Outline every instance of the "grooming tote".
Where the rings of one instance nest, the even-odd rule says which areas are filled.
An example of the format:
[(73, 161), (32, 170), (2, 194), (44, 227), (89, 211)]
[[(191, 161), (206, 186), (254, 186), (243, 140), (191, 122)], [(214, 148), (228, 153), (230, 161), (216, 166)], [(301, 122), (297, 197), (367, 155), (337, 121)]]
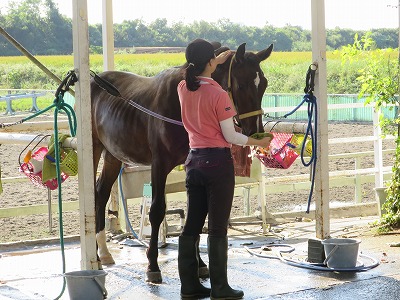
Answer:
[(73, 149), (62, 149), (61, 151), (61, 155), (60, 168), (62, 172), (70, 176), (74, 176), (78, 174), (78, 163), (77, 152)]
[[(59, 151), (60, 157), (59, 161), (60, 167), (60, 171), (64, 174), (68, 176), (73, 176), (77, 175), (78, 171), (78, 161), (77, 154), (75, 150), (71, 148), (66, 148), (62, 147), (62, 144), (69, 135), (64, 134), (59, 136)], [(49, 149), (43, 164), (43, 172), (42, 176), (44, 181), (57, 176), (56, 169), (55, 158), (55, 154), (54, 135), (52, 135), (49, 144)]]
[(293, 145), (293, 151), (294, 151), (300, 155), (302, 150), (302, 146), (305, 141), (305, 146), (303, 156), (306, 157), (311, 157), (313, 149), (312, 148), (312, 141), (308, 136), (304, 142), (304, 134), (294, 134), (290, 142), (291, 145)]
[(273, 138), (268, 149), (260, 148), (259, 147), (255, 155), (267, 168), (278, 168), (285, 169), (289, 168), (296, 159), (299, 154), (294, 151), (290, 144), (293, 134), (285, 133), (279, 133), (273, 132)]
[[(20, 172), (27, 176), (34, 185), (40, 186), (49, 188), (50, 190), (54, 190), (58, 188), (58, 183), (56, 178), (52, 178), (43, 182), (42, 179), (42, 170), (34, 174), (34, 168), (33, 164), (29, 161), (29, 162), (20, 163)], [(47, 147), (41, 147), (32, 154), (32, 158), (39, 162), (43, 162), (44, 159), (48, 151)], [(65, 174), (61, 174), (61, 179), (63, 183), (68, 176)]]

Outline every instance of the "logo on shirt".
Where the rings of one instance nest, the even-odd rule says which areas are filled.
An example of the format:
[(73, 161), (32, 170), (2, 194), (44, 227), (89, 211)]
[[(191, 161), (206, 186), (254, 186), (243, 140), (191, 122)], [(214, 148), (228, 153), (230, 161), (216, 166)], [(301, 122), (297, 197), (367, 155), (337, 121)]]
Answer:
[(230, 111), (231, 109), (231, 107), (227, 107), (226, 106), (225, 111)]

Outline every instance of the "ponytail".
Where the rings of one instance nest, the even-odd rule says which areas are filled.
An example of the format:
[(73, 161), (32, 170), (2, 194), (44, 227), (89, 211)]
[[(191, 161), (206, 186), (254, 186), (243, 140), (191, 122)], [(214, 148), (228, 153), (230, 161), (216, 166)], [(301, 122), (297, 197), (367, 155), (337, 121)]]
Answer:
[(196, 77), (198, 76), (204, 71), (206, 64), (207, 63), (203, 64), (199, 65), (199, 64), (194, 65), (193, 63), (189, 63), (186, 68), (185, 71), (185, 79), (188, 90), (192, 91), (196, 91), (200, 86), (200, 80)]

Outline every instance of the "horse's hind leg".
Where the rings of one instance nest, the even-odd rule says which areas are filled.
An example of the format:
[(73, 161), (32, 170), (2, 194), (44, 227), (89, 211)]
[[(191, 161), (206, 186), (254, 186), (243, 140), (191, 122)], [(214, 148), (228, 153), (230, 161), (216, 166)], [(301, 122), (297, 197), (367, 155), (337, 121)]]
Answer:
[(106, 150), (104, 153), (104, 162), (102, 170), (100, 175), (96, 183), (96, 199), (95, 203), (96, 215), (96, 237), (98, 248), (98, 253), (100, 260), (103, 265), (114, 264), (115, 262), (111, 254), (108, 249), (106, 244), (105, 223), (105, 211), (107, 202), (108, 202), (112, 187), (117, 178), (120, 171), (121, 166), (121, 162), (113, 156)]
[(149, 246), (147, 250), (148, 265), (147, 274), (147, 281), (155, 283), (162, 283), (162, 277), (157, 260), (158, 258), (158, 239), (159, 229), (165, 215), (166, 210), (165, 193), (166, 178), (172, 167), (166, 166), (153, 157), (151, 173), (152, 187), (152, 205), (149, 214), (149, 218), (151, 225), (151, 236)]

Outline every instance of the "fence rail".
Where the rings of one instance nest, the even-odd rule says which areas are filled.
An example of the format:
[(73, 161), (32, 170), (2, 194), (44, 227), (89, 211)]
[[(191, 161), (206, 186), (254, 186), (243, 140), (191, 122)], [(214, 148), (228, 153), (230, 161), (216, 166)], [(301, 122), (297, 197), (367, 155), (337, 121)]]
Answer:
[[(342, 138), (329, 139), (329, 144), (368, 142), (374, 142), (374, 151), (362, 151), (351, 153), (341, 153), (329, 155), (330, 160), (346, 158), (354, 158), (355, 162), (355, 169), (340, 171), (333, 171), (329, 173), (329, 182), (330, 186), (354, 186), (355, 192), (355, 203), (359, 202), (361, 198), (361, 185), (368, 182), (375, 182), (375, 186), (382, 186), (384, 180), (388, 180), (391, 173), (391, 166), (383, 166), (382, 154), (387, 153), (393, 153), (394, 149), (382, 150), (382, 141), (376, 126), (377, 115), (380, 112), (374, 112), (372, 105), (365, 106), (364, 103), (351, 103), (349, 104), (330, 104), (328, 107), (329, 111), (341, 109), (369, 109), (373, 117), (375, 132), (373, 136)], [(287, 192), (303, 189), (309, 189), (310, 183), (308, 174), (279, 177), (268, 174), (268, 177), (263, 176), (263, 180), (268, 187), (264, 190), (268, 193)], [(28, 207), (0, 208), (0, 218), (12, 217), (30, 214), (38, 214), (48, 212), (48, 205), (36, 205)], [(361, 168), (360, 163), (366, 156), (374, 156), (376, 165), (372, 168)], [(271, 113), (278, 113), (287, 112), (291, 110), (293, 106), (285, 107), (264, 107), (265, 111)], [(261, 180), (252, 178), (242, 182), (237, 186), (252, 186), (259, 185)], [(65, 211), (78, 209), (78, 201), (73, 201), (63, 206)], [(2, 178), (4, 184), (27, 179), (18, 177), (19, 178)], [(177, 185), (177, 189), (173, 190), (176, 192), (184, 188), (184, 185)], [(24, 130), (33, 130), (34, 125), (24, 128)], [(16, 143), (12, 139), (7, 141), (9, 143)], [(305, 108), (301, 107), (298, 111), (302, 112)], [(128, 201), (138, 201), (136, 198)], [(393, 139), (393, 137), (386, 137), (386, 139)], [(57, 206), (57, 204), (53, 204), (51, 207)], [(0, 133), (0, 142), (1, 140), (1, 131)]]
[[(367, 183), (373, 183), (375, 179), (376, 168), (357, 168), (360, 161), (366, 157), (374, 155), (374, 151), (365, 151), (356, 153), (348, 153), (329, 155), (330, 160), (346, 158), (354, 158), (356, 168), (352, 170), (334, 171), (329, 172), (329, 181), (330, 187), (354, 186), (355, 192), (354, 203), (360, 203), (362, 198), (361, 185)], [(309, 190), (310, 187), (309, 174), (300, 174), (302, 175), (274, 176), (267, 176), (265, 179), (267, 194), (285, 193), (302, 190)], [(39, 204), (41, 205), (22, 206), (10, 208), (0, 208), (0, 218), (12, 217), (39, 214), (43, 214), (48, 212), (48, 204)], [(72, 202), (63, 202), (63, 211), (74, 211), (78, 209), (79, 205), (77, 200)], [(2, 179), (3, 184), (19, 182), (28, 182), (28, 177), (11, 177)], [(386, 166), (382, 168), (384, 175), (384, 180), (388, 180), (392, 173), (391, 166)], [(246, 182), (237, 184), (237, 187), (249, 186), (259, 184), (255, 181), (249, 180)], [(128, 198), (128, 204), (140, 203), (137, 197)], [(395, 149), (387, 149), (383, 153), (393, 153)], [(182, 186), (173, 192), (185, 191)], [(52, 204), (52, 208), (56, 210), (59, 204)], [(182, 181), (182, 177), (177, 179)]]
[[(55, 90), (33, 89), (35, 90), (15, 89), (0, 89), (0, 102), (6, 102), (6, 108), (5, 115), (14, 115), (15, 111), (12, 105), (13, 101), (16, 101), (22, 99), (31, 98), (32, 104), (31, 108), (30, 108), (29, 112), (37, 112), (41, 110), (38, 106), (37, 102), (37, 98), (46, 96), (47, 97), (51, 97), (49, 96), (54, 97)], [(68, 93), (64, 93), (64, 101), (72, 106), (75, 102), (75, 98)]]
[(32, 102), (32, 106), (30, 110), (30, 112), (36, 112), (40, 110), (37, 105), (37, 99), (38, 97), (46, 95), (46, 92), (35, 92), (37, 91), (22, 93), (18, 93), (12, 94), (11, 91), (8, 91), (8, 95), (0, 96), (0, 102), (5, 100), (6, 104), (6, 110), (5, 114), (9, 114), (12, 115), (16, 113), (12, 107), (12, 101), (15, 100), (27, 98), (31, 98)]
[[(368, 122), (373, 121), (373, 112), (370, 108), (371, 105), (365, 106), (365, 98), (360, 98), (355, 94), (328, 94), (327, 97), (328, 104), (331, 108), (328, 113), (328, 121), (345, 121)], [(302, 101), (304, 94), (279, 94), (267, 93), (263, 95), (262, 106), (265, 112), (271, 113), (270, 116), (274, 118), (278, 118), (282, 116), (284, 112), (288, 112)], [(48, 94), (54, 94), (54, 90), (31, 89), (33, 90), (13, 89), (0, 89), (0, 101), (6, 101), (6, 97), (10, 97), (7, 101), (6, 115), (15, 113), (11, 106), (12, 100), (23, 98), (28, 98), (32, 97), (32, 111), (39, 110), (36, 103), (36, 98)], [(307, 120), (306, 106), (302, 106), (295, 114), (288, 117), (287, 120)], [(391, 108), (387, 107), (382, 109), (382, 113), (389, 118), (394, 117), (399, 112), (397, 107)], [(64, 101), (73, 106), (74, 101), (74, 97), (67, 93), (64, 96)]]
[[(355, 94), (328, 94), (327, 99), (329, 107), (328, 116), (328, 121), (343, 121), (366, 122), (372, 122), (374, 113), (372, 109), (371, 110), (372, 104), (365, 105), (365, 98), (360, 98)], [(262, 102), (262, 106), (265, 112), (269, 112), (271, 117), (277, 118), (283, 115), (283, 112), (290, 112), (292, 108), (299, 104), (303, 98), (304, 94), (274, 94), (266, 93), (263, 98)], [(289, 120), (307, 120), (307, 107), (303, 106), (294, 114), (288, 117)], [(385, 117), (392, 118), (398, 114), (398, 107), (385, 107), (381, 109)]]

